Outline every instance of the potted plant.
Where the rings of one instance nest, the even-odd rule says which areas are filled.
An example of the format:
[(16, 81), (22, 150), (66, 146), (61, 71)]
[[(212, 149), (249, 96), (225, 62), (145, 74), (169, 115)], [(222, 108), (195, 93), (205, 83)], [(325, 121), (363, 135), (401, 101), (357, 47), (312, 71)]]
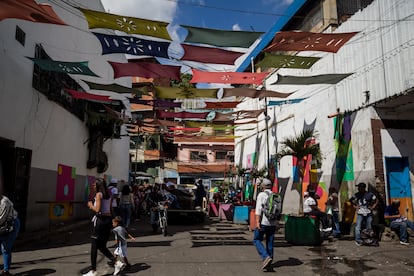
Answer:
[(307, 217), (303, 217), (303, 178), (306, 167), (306, 161), (310, 156), (319, 163), (321, 159), (321, 155), (319, 145), (315, 144), (315, 134), (313, 130), (303, 130), (298, 136), (287, 138), (281, 142), (282, 146), (282, 150), (277, 154), (278, 160), (285, 156), (292, 156), (297, 158), (297, 163), (299, 175), (299, 217), (295, 216), (285, 216), (285, 238), (289, 243), (304, 245), (318, 245), (322, 243), (319, 230), (319, 225), (318, 221)]

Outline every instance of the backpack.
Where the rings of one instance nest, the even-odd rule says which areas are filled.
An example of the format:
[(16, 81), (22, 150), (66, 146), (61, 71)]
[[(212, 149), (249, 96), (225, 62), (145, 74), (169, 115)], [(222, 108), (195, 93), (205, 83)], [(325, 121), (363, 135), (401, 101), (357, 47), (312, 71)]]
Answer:
[(282, 200), (280, 194), (275, 193), (273, 192), (265, 191), (265, 192), (268, 196), (266, 202), (263, 207), (263, 212), (267, 219), (271, 221), (276, 220), (280, 220), (281, 216), (282, 208)]
[(376, 236), (376, 233), (371, 229), (364, 229), (361, 231), (361, 235), (362, 243), (363, 245), (372, 246), (379, 246), (378, 240)]

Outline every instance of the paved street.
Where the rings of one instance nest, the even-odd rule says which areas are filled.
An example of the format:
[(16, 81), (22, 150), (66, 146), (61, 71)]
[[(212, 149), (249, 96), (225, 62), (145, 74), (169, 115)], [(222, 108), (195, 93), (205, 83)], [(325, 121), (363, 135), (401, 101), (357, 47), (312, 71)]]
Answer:
[[(262, 275), (261, 263), (252, 243), (252, 232), (249, 232), (247, 225), (238, 225), (213, 219), (201, 224), (170, 225), (168, 237), (152, 233), (146, 218), (142, 221), (133, 223), (131, 231), (138, 240), (129, 243), (128, 253), (132, 267), (130, 271), (121, 273), (121, 275), (223, 275)], [(379, 247), (357, 247), (352, 240), (345, 238), (341, 240), (326, 241), (320, 246), (292, 246), (285, 242), (282, 234), (277, 234), (275, 246), (274, 274), (283, 275), (414, 275), (414, 245), (402, 246), (395, 242), (381, 242)], [(80, 275), (88, 270), (90, 245), (88, 236), (89, 226), (85, 223), (80, 223), (73, 230), (70, 226), (66, 231), (51, 233), (48, 237), (44, 234), (22, 234), (16, 245), (11, 272), (15, 275)], [(98, 260), (98, 275), (112, 275), (114, 269), (106, 266), (106, 260), (99, 255)]]

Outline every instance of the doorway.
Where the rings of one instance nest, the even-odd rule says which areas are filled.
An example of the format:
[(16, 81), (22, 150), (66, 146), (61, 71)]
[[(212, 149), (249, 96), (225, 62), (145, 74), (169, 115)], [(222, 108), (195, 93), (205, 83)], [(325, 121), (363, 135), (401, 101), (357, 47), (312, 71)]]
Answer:
[(0, 159), (3, 169), (3, 182), (2, 193), (8, 197), (12, 201), (17, 212), (18, 212), (21, 223), (21, 231), (25, 231), (25, 226), (27, 210), (28, 188), (30, 179), (31, 159), (32, 150), (14, 147), (14, 141), (0, 138)]
[(409, 166), (408, 157), (385, 157), (385, 163), (387, 184), (387, 188), (389, 203), (394, 199), (398, 199), (401, 203), (400, 208), (400, 214), (406, 216), (408, 219), (413, 220), (413, 211), (412, 198), (411, 185), (409, 171)]

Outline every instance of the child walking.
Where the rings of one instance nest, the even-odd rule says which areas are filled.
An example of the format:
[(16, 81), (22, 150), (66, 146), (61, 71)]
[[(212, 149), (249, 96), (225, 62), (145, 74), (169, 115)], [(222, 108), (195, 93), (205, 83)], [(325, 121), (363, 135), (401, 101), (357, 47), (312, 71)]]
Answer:
[(134, 237), (130, 235), (122, 225), (122, 219), (119, 215), (112, 219), (113, 231), (115, 235), (116, 248), (114, 254), (117, 260), (115, 264), (115, 270), (113, 275), (118, 275), (122, 269), (128, 270), (131, 266), (127, 258), (127, 239), (129, 238), (135, 241)]

